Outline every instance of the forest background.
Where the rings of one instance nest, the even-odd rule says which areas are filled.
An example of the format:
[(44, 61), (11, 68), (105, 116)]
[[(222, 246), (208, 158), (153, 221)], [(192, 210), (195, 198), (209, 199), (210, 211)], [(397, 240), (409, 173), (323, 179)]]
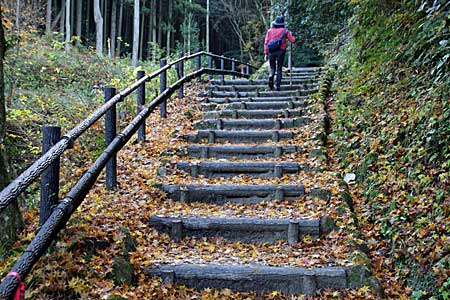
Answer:
[[(1, 53), (4, 57), (5, 90), (1, 94), (0, 117), (1, 187), (40, 155), (40, 130), (44, 123), (70, 128), (84, 118), (87, 112), (102, 103), (101, 88), (109, 84), (121, 89), (135, 79), (137, 69), (156, 70), (162, 57), (173, 59), (181, 52), (190, 53), (199, 48), (249, 61), (257, 65), (263, 63), (262, 46), (265, 32), (276, 15), (285, 13), (291, 29), (299, 40), (294, 49), (295, 65), (336, 65), (333, 99), (334, 117), (332, 137), (336, 145), (342, 175), (353, 172), (357, 178), (353, 191), (360, 202), (357, 208), (365, 239), (369, 241), (373, 268), (405, 288), (404, 293), (414, 299), (450, 299), (450, 194), (450, 114), (449, 93), (450, 29), (449, 2), (442, 0), (428, 1), (350, 0), (346, 1), (314, 0), (307, 1), (231, 0), (204, 1), (186, 0), (95, 1), (85, 0), (2, 0), (2, 9), (6, 40), (1, 39)], [(19, 205), (23, 211), (35, 209), (37, 189), (34, 185), (23, 199), (10, 208), (17, 221), (5, 237), (14, 238), (21, 227)], [(103, 143), (101, 134), (95, 134), (81, 144), (79, 151), (71, 154), (88, 161), (97, 155), (90, 145)], [(72, 183), (68, 172), (62, 175), (62, 193)], [(1, 239), (0, 254), (8, 253), (10, 239)], [(78, 170), (80, 166), (74, 165), (66, 170)]]

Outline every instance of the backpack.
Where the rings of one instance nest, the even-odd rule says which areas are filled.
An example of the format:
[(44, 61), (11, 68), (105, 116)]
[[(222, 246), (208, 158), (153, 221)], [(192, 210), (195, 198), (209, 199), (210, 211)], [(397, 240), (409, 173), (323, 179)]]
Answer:
[(284, 38), (288, 31), (288, 29), (285, 29), (280, 37), (269, 42), (267, 46), (268, 46), (268, 49), (269, 53), (273, 53), (278, 51), (281, 50), (281, 45)]

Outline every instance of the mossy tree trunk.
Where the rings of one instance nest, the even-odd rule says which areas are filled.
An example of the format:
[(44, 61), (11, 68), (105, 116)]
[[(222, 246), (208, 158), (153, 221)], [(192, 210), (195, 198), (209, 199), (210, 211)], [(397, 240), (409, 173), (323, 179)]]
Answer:
[[(3, 63), (6, 48), (5, 45), (5, 39), (2, 22), (0, 22), (0, 190), (7, 185), (10, 179), (8, 171), (8, 165), (7, 161), (4, 141), (6, 124), (6, 109), (4, 93), (4, 86)], [(0, 257), (4, 254), (5, 250), (17, 237), (18, 232), (23, 228), (23, 223), (22, 216), (18, 207), (17, 201), (14, 201), (6, 210), (0, 213)], [(2, 9), (0, 4), (0, 21), (2, 15)]]

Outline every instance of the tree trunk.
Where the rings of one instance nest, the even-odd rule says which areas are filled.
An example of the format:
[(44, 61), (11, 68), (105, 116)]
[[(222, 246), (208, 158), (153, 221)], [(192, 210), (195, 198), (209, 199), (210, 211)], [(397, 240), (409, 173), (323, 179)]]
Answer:
[(63, 36), (64, 34), (65, 25), (66, 11), (66, 1), (64, 0), (62, 0), (61, 5), (61, 11), (60, 28), (60, 35)]
[[(142, 13), (141, 25), (140, 34), (139, 52), (139, 59), (142, 60), (143, 54), (143, 49), (144, 33), (145, 17), (145, 13)], [(143, 7), (145, 7), (145, 0), (143, 0)]]
[(152, 59), (155, 64), (156, 61), (156, 48), (155, 44), (157, 43), (157, 30), (156, 23), (157, 13), (156, 0), (152, 0), (152, 39), (152, 43), (155, 43), (152, 46)]
[(117, 23), (116, 25), (117, 19), (117, 0), (112, 0), (111, 8), (112, 12), (111, 19), (111, 41), (110, 54), (110, 58), (114, 58), (115, 57), (116, 39), (116, 31)]
[(70, 22), (70, 36), (72, 37), (74, 35), (75, 25), (75, 2), (78, 0), (71, 0), (70, 9), (70, 16), (69, 14)]
[(210, 0), (207, 0), (207, 6), (206, 23), (206, 52), (210, 52)]
[(76, 35), (78, 38), (76, 42), (78, 46), (80, 44), (82, 32), (82, 16), (83, 0), (77, 0), (77, 9), (76, 28)]
[(14, 26), (17, 31), (21, 30), (20, 29), (20, 19), (21, 15), (20, 0), (16, 0), (16, 15), (15, 26)]
[(123, 20), (122, 22), (123, 16), (123, 0), (118, 0), (120, 1), (119, 16), (118, 32), (120, 39), (120, 41), (118, 41), (117, 51), (117, 55), (120, 56), (121, 52), (121, 46), (123, 39), (122, 33), (123, 31), (122, 26)]
[(139, 40), (139, 35), (140, 7), (140, 0), (135, 0), (134, 3), (134, 10), (133, 35), (133, 39), (132, 60), (132, 66), (137, 68), (138, 62)]
[(52, 20), (52, 0), (47, 0), (46, 15), (46, 34), (50, 34), (52, 29), (51, 30)]
[(159, 0), (159, 5), (158, 22), (159, 26), (157, 27), (158, 29), (158, 42), (161, 49), (162, 47), (162, 30), (161, 25), (163, 21), (163, 4), (162, 0)]
[[(9, 169), (3, 140), (5, 135), (6, 119), (6, 110), (4, 92), (4, 84), (3, 61), (5, 54), (6, 47), (5, 46), (6, 42), (5, 40), (2, 21), (0, 24), (0, 145), (3, 145), (0, 148), (0, 190), (4, 188), (9, 182)], [(17, 234), (24, 228), (23, 220), (18, 205), (17, 200), (14, 200), (4, 211), (0, 213), (0, 258), (4, 255), (4, 250), (8, 248), (17, 238)], [(0, 4), (0, 21), (2, 18), (2, 7)]]
[(71, 0), (66, 0), (66, 30), (65, 45), (65, 49), (66, 53), (70, 53), (71, 49), (71, 43), (70, 45), (71, 39)]
[(103, 55), (103, 20), (100, 9), (100, 0), (94, 0), (94, 15), (96, 26), (96, 49), (98, 57)]
[(168, 10), (167, 27), (167, 31), (166, 48), (166, 52), (167, 56), (170, 56), (171, 50), (171, 41), (172, 23), (170, 22), (173, 22), (172, 17), (172, 0), (168, 0)]

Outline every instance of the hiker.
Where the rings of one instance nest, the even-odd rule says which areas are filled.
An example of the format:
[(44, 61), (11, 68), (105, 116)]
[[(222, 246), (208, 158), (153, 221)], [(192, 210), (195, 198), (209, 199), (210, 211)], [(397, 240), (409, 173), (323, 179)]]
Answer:
[(291, 43), (295, 43), (296, 39), (289, 30), (285, 28), (286, 24), (284, 21), (284, 16), (277, 16), (275, 20), (272, 23), (272, 27), (267, 32), (264, 44), (264, 48), (265, 60), (269, 59), (270, 66), (269, 79), (269, 87), (272, 91), (274, 87), (274, 81), (275, 69), (277, 76), (275, 86), (277, 91), (280, 91), (280, 88), (282, 76), (282, 69), (287, 46), (286, 37)]

